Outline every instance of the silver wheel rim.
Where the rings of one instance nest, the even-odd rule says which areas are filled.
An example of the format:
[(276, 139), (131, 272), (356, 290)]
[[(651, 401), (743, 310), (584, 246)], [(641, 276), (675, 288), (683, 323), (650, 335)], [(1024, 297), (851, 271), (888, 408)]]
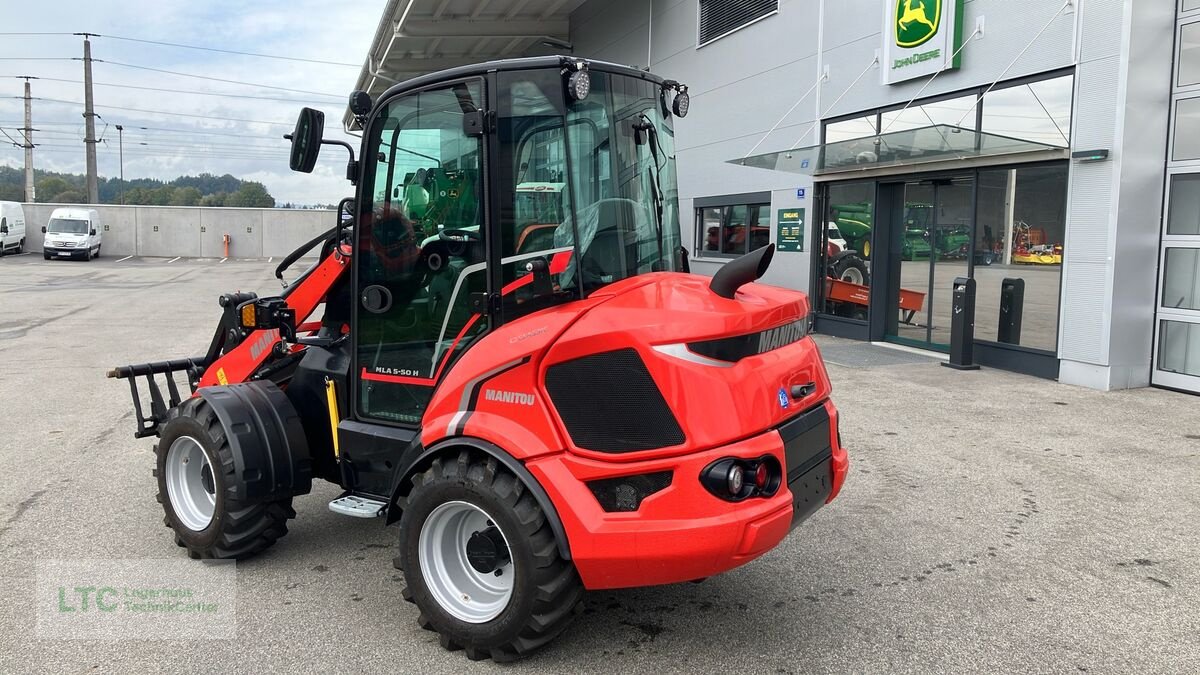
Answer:
[[(440, 505), (431, 512), (421, 527), (418, 548), (420, 569), (427, 587), (442, 609), (455, 618), (468, 623), (478, 624), (493, 620), (507, 608), (512, 595), (515, 576), (514, 563), (508, 562), (498, 568), (499, 576), (492, 572), (485, 573), (477, 571), (467, 559), (467, 543), (473, 533), (485, 530), (495, 522), (485, 511), (470, 503), (459, 501), (452, 501)], [(506, 546), (508, 540), (497, 526)]]
[(209, 489), (214, 479), (207, 455), (198, 441), (190, 436), (181, 436), (172, 443), (168, 451), (164, 466), (168, 497), (177, 519), (190, 530), (199, 532), (207, 528), (212, 521), (215, 508), (215, 493)]
[(864, 277), (862, 273), (858, 268), (853, 267), (849, 267), (842, 271), (841, 279), (845, 281), (859, 285), (863, 285)]

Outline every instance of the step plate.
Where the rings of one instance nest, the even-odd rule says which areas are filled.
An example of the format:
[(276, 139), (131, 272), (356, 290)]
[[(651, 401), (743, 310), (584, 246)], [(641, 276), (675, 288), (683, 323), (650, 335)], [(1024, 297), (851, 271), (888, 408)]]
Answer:
[(344, 515), (361, 518), (375, 518), (383, 515), (386, 508), (385, 502), (354, 495), (343, 495), (329, 503), (329, 510)]

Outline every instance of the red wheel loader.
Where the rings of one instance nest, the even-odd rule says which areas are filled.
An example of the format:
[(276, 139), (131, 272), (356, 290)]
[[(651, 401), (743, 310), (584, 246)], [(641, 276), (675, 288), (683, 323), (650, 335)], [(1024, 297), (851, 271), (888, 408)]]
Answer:
[[(848, 468), (826, 370), (808, 331), (809, 302), (803, 293), (758, 284), (775, 250), (769, 245), (726, 264), (712, 279), (690, 274), (680, 237), (673, 122), (688, 112), (687, 86), (624, 66), (565, 57), (539, 57), (486, 63), (427, 75), (396, 85), (373, 102), (363, 91), (351, 95), (350, 110), (364, 131), (357, 160), (349, 144), (323, 139), (324, 115), (305, 108), (292, 135), (291, 168), (310, 172), (322, 145), (340, 145), (352, 152), (346, 175), (357, 189), (340, 207), (336, 226), (286, 258), (275, 271), (280, 278), (307, 253), (315, 260), (274, 298), (234, 292), (221, 297), (222, 317), (206, 355), (117, 368), (110, 375), (130, 382), (140, 437), (154, 436), (159, 498), (177, 543), (195, 558), (241, 558), (258, 553), (286, 534), (294, 497), (310, 492), (313, 479), (332, 481), (345, 491), (328, 506), (340, 514), (399, 523), (398, 564), (423, 626), (472, 659), (512, 660), (531, 653), (557, 636), (580, 609), (584, 591), (699, 580), (745, 564), (778, 545), (796, 525), (837, 495)], [(563, 196), (557, 224), (517, 206), (519, 184), (555, 184)]]

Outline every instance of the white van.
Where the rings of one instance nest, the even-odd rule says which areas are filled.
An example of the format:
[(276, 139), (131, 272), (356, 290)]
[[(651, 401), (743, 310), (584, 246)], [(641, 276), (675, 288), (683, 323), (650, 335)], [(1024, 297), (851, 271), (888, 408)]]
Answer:
[(0, 256), (8, 252), (23, 253), (26, 235), (23, 208), (20, 203), (7, 201), (0, 201)]
[(43, 246), (45, 259), (82, 257), (86, 260), (100, 256), (102, 231), (98, 210), (79, 207), (65, 207), (53, 210), (47, 225), (41, 229), (45, 235)]

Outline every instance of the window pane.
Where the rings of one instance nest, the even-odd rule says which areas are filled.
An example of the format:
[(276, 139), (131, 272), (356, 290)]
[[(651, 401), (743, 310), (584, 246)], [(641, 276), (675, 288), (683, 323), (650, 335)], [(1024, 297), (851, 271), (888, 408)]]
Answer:
[(698, 240), (703, 242), (701, 249), (702, 255), (708, 253), (716, 254), (720, 252), (722, 237), (721, 229), (724, 211), (722, 207), (709, 207), (696, 210), (699, 226)]
[(1161, 301), (1163, 307), (1170, 308), (1200, 310), (1200, 249), (1176, 248), (1168, 248), (1166, 252), (1163, 286)]
[(1049, 351), (1056, 350), (1067, 195), (1068, 164), (1050, 166), (980, 171), (979, 178), (975, 242), (974, 277), (977, 284), (976, 311), (976, 337), (981, 340), (994, 341)]
[(1200, 8), (1200, 0), (1182, 0), (1182, 11), (1192, 11)]
[(1200, 325), (1174, 321), (1161, 321), (1160, 328), (1159, 361), (1158, 368), (1163, 371), (1196, 376), (1200, 376)]
[(1200, 174), (1172, 175), (1167, 231), (1167, 235), (1200, 235)]
[(728, 208), (730, 213), (730, 218), (723, 237), (721, 252), (731, 254), (741, 254), (746, 252), (747, 238), (750, 225), (750, 207), (746, 205), (737, 205)]
[(871, 281), (871, 241), (875, 187), (874, 183), (832, 184), (827, 191), (828, 210), (823, 220), (816, 221), (825, 223), (815, 239), (820, 245), (820, 261), (821, 276), (827, 279), (824, 289), (824, 311), (829, 314), (865, 320), (867, 316), (867, 296)]
[(1177, 161), (1200, 159), (1200, 97), (1181, 100), (1177, 103), (1173, 159)]
[(770, 242), (770, 204), (761, 204), (754, 207), (756, 215), (754, 224), (751, 230), (750, 235), (749, 250), (755, 250), (767, 246)]
[(1066, 76), (1014, 87), (994, 90), (986, 95), (983, 102), (983, 132), (1049, 145), (1064, 147), (1069, 146), (1072, 98), (1073, 77)]
[(949, 125), (974, 130), (976, 121), (976, 114), (973, 108), (977, 96), (967, 96), (950, 100), (931, 103), (919, 106), (912, 106), (905, 110), (890, 111), (882, 114), (882, 134), (928, 127), (936, 125)]
[(864, 117), (828, 124), (825, 129), (826, 137), (826, 143), (832, 143), (877, 135), (876, 122), (876, 116), (872, 115)]
[(1200, 84), (1200, 22), (1184, 25), (1181, 29), (1178, 61), (1179, 65), (1178, 86), (1186, 86)]

